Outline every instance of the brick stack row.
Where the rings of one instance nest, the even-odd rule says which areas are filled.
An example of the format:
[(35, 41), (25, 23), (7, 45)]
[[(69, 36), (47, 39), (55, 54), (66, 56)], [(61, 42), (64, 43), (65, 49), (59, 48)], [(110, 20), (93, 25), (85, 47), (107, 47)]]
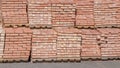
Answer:
[(27, 9), (26, 11), (27, 7), (27, 4), (26, 6), (27, 2), (26, 0), (2, 0), (1, 4), (2, 2), (2, 13), (4, 26), (14, 26), (23, 25), (27, 25), (28, 24), (27, 15)]
[(86, 28), (90, 27), (94, 27), (95, 26), (94, 19), (94, 0), (76, 0), (76, 6), (77, 4), (76, 9), (76, 22), (75, 26), (79, 28), (88, 27)]
[(2, 4), (1, 6), (1, 0), (0, 1), (0, 27), (2, 27), (2, 13), (1, 8)]
[(45, 1), (47, 0), (28, 0), (28, 9), (29, 23), (31, 28), (36, 27), (36, 28), (45, 27), (52, 27), (52, 22), (51, 9), (51, 4), (49, 0)]
[(82, 37), (82, 50), (81, 55), (82, 59), (100, 59), (101, 57), (101, 53), (99, 44), (100, 40), (99, 42), (100, 38), (100, 33), (95, 29), (81, 29), (82, 33), (81, 35)]
[(81, 47), (81, 40), (82, 42), (81, 37), (79, 34), (79, 30), (74, 28), (69, 27), (71, 28), (65, 27), (62, 28), (60, 27), (54, 29), (56, 30), (58, 34), (57, 39), (57, 60), (59, 61), (60, 60), (64, 60), (64, 61), (68, 60), (73, 61), (73, 60), (80, 61), (81, 57), (80, 59)]
[(65, 3), (67, 4), (61, 3), (52, 3), (52, 24), (55, 28), (56, 26), (59, 27), (74, 27), (75, 21), (75, 11), (76, 5), (73, 3)]
[(31, 46), (31, 41), (32, 33), (30, 29), (28, 28), (23, 27), (19, 28), (5, 28), (6, 35), (5, 33), (6, 36), (5, 39), (4, 53), (3, 57), (4, 61), (28, 61), (30, 56)]
[(3, 54), (5, 40), (5, 33), (3, 29), (1, 27), (0, 29), (0, 60), (4, 59), (3, 58), (4, 52)]
[(118, 28), (100, 28), (102, 29), (98, 29), (101, 34), (100, 35), (100, 43), (101, 51), (102, 59), (115, 59), (120, 58), (120, 29)]
[(33, 29), (32, 32), (33, 30), (32, 43), (32, 54), (31, 52), (32, 57), (32, 61), (44, 61), (42, 60), (49, 61), (56, 60), (57, 54), (56, 46), (57, 48), (56, 44), (57, 40), (57, 32), (56, 34), (55, 30), (51, 29)]
[(94, 12), (95, 18), (94, 17), (95, 21), (96, 27), (120, 27), (120, 0), (95, 0), (94, 8)]

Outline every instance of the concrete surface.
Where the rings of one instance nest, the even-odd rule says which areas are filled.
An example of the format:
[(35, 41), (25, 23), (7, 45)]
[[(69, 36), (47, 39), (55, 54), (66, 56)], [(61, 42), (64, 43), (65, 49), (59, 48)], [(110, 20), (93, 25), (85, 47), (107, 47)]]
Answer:
[(120, 68), (120, 61), (84, 61), (80, 63), (0, 63), (0, 68)]

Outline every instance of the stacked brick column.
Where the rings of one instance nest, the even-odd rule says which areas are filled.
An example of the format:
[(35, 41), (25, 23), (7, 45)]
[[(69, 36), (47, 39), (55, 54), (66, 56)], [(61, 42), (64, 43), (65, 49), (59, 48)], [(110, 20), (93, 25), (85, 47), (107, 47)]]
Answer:
[(96, 27), (120, 27), (120, 9), (119, 11), (120, 7), (120, 0), (95, 0), (94, 9), (95, 21)]
[(64, 0), (53, 0), (51, 1), (52, 5), (52, 22), (53, 26), (56, 26), (67, 27), (65, 26), (70, 27), (74, 27), (75, 21), (75, 10), (76, 6), (73, 0), (68, 1)]
[(1, 0), (0, 2), (0, 27), (2, 27), (2, 13), (1, 8), (2, 4), (1, 6)]
[(26, 6), (27, 2), (26, 0), (2, 0), (1, 4), (2, 2), (2, 10), (3, 20), (4, 26), (14, 26), (12, 25), (17, 26), (27, 25), (28, 24), (27, 15), (27, 10), (26, 12), (27, 4)]
[(2, 13), (1, 8), (2, 4), (1, 6), (1, 0), (0, 1), (0, 62), (3, 58), (3, 54), (4, 46), (5, 34), (4, 29), (2, 27), (2, 22), (3, 24), (2, 17)]
[(76, 11), (76, 27), (81, 28), (85, 27), (84, 28), (92, 27), (93, 28), (95, 24), (94, 23), (94, 0), (76, 0), (76, 6), (77, 4)]
[(101, 37), (100, 42), (101, 40), (100, 44), (101, 50), (102, 59), (115, 59), (120, 58), (120, 29), (118, 28), (100, 28), (102, 29), (98, 29), (101, 34), (100, 39)]
[(0, 59), (3, 59), (3, 55), (4, 45), (5, 33), (3, 29), (1, 27), (0, 29)]
[(78, 30), (74, 28), (69, 28), (67, 27), (63, 28), (59, 27), (54, 30), (56, 30), (58, 34), (57, 41), (57, 60), (65, 60), (63, 61), (68, 60), (72, 61), (70, 60), (74, 61), (73, 60), (79, 61), (81, 58), (80, 59), (81, 47), (81, 36), (79, 34), (79, 30)]
[(101, 55), (101, 53), (99, 44), (100, 34), (97, 30), (93, 29), (81, 29), (82, 33), (82, 50), (81, 55), (82, 59), (100, 59)]
[(4, 61), (22, 61), (20, 60), (24, 61), (28, 61), (30, 55), (31, 45), (31, 41), (32, 33), (30, 29), (28, 28), (22, 27), (20, 28), (5, 28), (6, 36), (5, 41), (4, 56), (3, 57)]
[(28, 0), (28, 9), (29, 21), (30, 27), (33, 27), (31, 28), (36, 27), (38, 28), (43, 27), (52, 27), (52, 22), (51, 18), (52, 20), (51, 16), (52, 18), (51, 13), (51, 4), (49, 0)]
[(57, 48), (56, 44), (57, 36), (57, 33), (52, 29), (33, 29), (33, 33), (32, 44), (32, 54), (31, 52), (32, 56), (32, 61), (44, 61), (42, 60), (49, 61), (56, 60), (57, 54), (56, 46)]

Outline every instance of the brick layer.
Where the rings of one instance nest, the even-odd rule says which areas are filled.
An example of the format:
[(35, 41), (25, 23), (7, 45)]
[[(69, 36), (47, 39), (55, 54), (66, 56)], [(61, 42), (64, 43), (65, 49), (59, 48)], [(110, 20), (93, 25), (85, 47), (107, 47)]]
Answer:
[(95, 22), (96, 26), (116, 26), (120, 25), (120, 18), (119, 20), (120, 16), (120, 0), (105, 0), (107, 1), (101, 0), (95, 0), (94, 8)]
[(81, 57), (84, 59), (92, 58), (93, 59), (100, 58), (101, 57), (101, 53), (99, 43), (100, 36), (99, 38), (100, 34), (97, 30), (93, 29), (86, 29), (88, 30), (84, 29), (80, 30), (82, 31), (82, 48)]
[(3, 19), (4, 23), (3, 21), (4, 25), (15, 25), (24, 24), (22, 25), (27, 24), (28, 24), (27, 15), (27, 10), (26, 12), (27, 4), (26, 6), (27, 2), (26, 0), (2, 0), (1, 4), (2, 2), (2, 13)]
[(117, 29), (111, 28), (107, 29), (109, 28), (104, 29), (102, 28), (100, 29), (98, 29), (101, 34), (100, 36), (101, 38), (100, 37), (100, 42), (101, 52), (102, 58), (119, 58), (120, 56), (120, 29), (115, 28)]
[(36, 3), (38, 4), (34, 3), (29, 3), (28, 5), (28, 9), (29, 21), (30, 27), (34, 27), (47, 26), (52, 26), (52, 22), (51, 9), (51, 4), (46, 4)]
[(0, 1), (0, 28), (2, 25), (2, 13), (1, 8), (2, 4), (1, 6), (1, 0)]
[(77, 27), (82, 26), (84, 26), (82, 27), (87, 26), (94, 26), (95, 25), (94, 22), (94, 0), (77, 0), (76, 5), (77, 5), (76, 8), (76, 26), (79, 26)]
[(80, 32), (76, 29), (72, 28), (58, 28), (54, 29), (56, 30), (58, 34), (57, 41), (57, 59), (60, 59), (58, 60), (63, 59), (72, 59), (70, 58), (75, 59), (80, 59), (81, 47), (81, 36), (78, 36), (80, 35), (76, 32)]
[(4, 56), (3, 55), (4, 60), (24, 60), (28, 61), (30, 55), (31, 45), (31, 36), (32, 38), (31, 34), (32, 36), (31, 31), (29, 28), (20, 27), (22, 28), (5, 28), (6, 36), (5, 41)]
[(32, 52), (31, 56), (32, 54), (32, 59), (40, 59), (44, 60), (42, 59), (47, 60), (48, 59), (53, 60), (54, 59), (55, 60), (57, 56), (56, 44), (57, 40), (57, 33), (52, 29), (33, 29), (32, 45)]
[(4, 54), (3, 52), (4, 48), (4, 46), (5, 34), (4, 29), (0, 28), (0, 59), (2, 59)]
[(64, 27), (64, 26), (71, 27), (72, 26), (73, 27), (75, 23), (75, 4), (52, 4), (52, 25), (55, 26), (59, 26), (57, 27), (61, 26)]

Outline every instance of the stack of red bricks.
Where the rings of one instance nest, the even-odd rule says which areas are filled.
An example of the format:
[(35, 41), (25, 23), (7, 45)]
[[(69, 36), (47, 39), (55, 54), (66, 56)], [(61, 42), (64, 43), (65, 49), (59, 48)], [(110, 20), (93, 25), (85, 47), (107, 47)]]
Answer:
[(96, 27), (120, 27), (120, 0), (95, 0), (94, 9), (95, 21)]
[(53, 0), (51, 1), (52, 5), (52, 24), (53, 26), (57, 26), (60, 27), (58, 26), (64, 27), (65, 26), (69, 27), (73, 27), (75, 23), (75, 12), (76, 6), (73, 0), (68, 0), (70, 1), (66, 0)]
[(32, 61), (43, 61), (43, 60), (47, 61), (56, 60), (57, 54), (56, 46), (57, 48), (56, 44), (57, 36), (57, 33), (52, 29), (33, 29), (32, 45), (32, 54), (31, 52), (32, 57)]
[(2, 27), (2, 12), (1, 8), (2, 4), (1, 6), (1, 0), (0, 1), (0, 27)]
[(80, 31), (77, 29), (73, 28), (69, 27), (71, 28), (65, 27), (62, 28), (60, 27), (54, 29), (56, 30), (58, 34), (57, 39), (57, 60), (72, 60), (73, 61), (74, 60), (79, 61), (80, 59), (81, 45), (81, 40), (82, 42), (81, 37), (79, 34)]
[[(56, 61), (63, 60), (72, 60), (89, 59), (94, 59), (99, 58), (106, 59), (110, 58), (111, 59), (116, 58), (120, 58), (120, 29), (118, 28), (98, 28), (101, 27), (112, 27), (112, 26), (116, 27), (120, 27), (120, 0), (0, 0), (0, 59), (8, 60), (9, 61), (14, 61), (12, 60), (18, 61), (22, 60), (25, 61), (29, 61), (31, 57), (32, 61), (40, 61), (47, 60), (45, 61), (58, 60)], [(77, 29), (83, 27), (87, 28), (90, 27), (96, 28), (94, 27), (95, 25), (97, 29)], [(29, 28), (26, 27), (27, 24), (29, 19)], [(5, 27), (3, 30), (2, 26), (2, 22)], [(52, 27), (51, 29), (45, 28), (47, 27)], [(15, 27), (13, 28), (9, 27), (11, 26)], [(30, 29), (30, 28), (34, 28), (35, 29)], [(76, 28), (73, 27), (78, 27)], [(5, 28), (5, 33), (4, 31)]]
[(82, 50), (81, 55), (82, 59), (100, 59), (101, 55), (100, 48), (99, 44), (100, 34), (96, 29), (81, 29), (82, 33)]
[(51, 27), (52, 26), (52, 22), (51, 18), (52, 20), (51, 11), (51, 4), (49, 0), (45, 1), (47, 0), (28, 0), (28, 9), (29, 21), (30, 27), (38, 27), (36, 28), (43, 27)]
[(30, 29), (28, 28), (22, 27), (20, 28), (5, 28), (6, 36), (5, 40), (4, 55), (3, 57), (4, 61), (15, 61), (13, 60), (18, 61), (28, 61), (30, 55), (31, 47), (31, 41), (32, 33)]
[(26, 0), (2, 0), (2, 10), (3, 22), (5, 26), (8, 26), (12, 25), (10, 26), (16, 25), (20, 25), (18, 24), (23, 25), (28, 24), (27, 15), (27, 10), (26, 12), (27, 4), (26, 6), (27, 2)]
[(110, 58), (108, 59), (120, 58), (120, 29), (118, 28), (100, 28), (102, 29), (98, 29), (101, 34), (100, 37), (101, 39), (100, 40), (101, 42), (100, 43), (101, 51), (102, 59), (106, 59)]
[(95, 23), (94, 25), (94, 0), (76, 0), (76, 6), (77, 4), (76, 11), (76, 27), (80, 28), (85, 27), (94, 27)]
[(5, 33), (3, 29), (1, 27), (0, 29), (0, 60), (3, 59), (3, 55), (4, 45)]

